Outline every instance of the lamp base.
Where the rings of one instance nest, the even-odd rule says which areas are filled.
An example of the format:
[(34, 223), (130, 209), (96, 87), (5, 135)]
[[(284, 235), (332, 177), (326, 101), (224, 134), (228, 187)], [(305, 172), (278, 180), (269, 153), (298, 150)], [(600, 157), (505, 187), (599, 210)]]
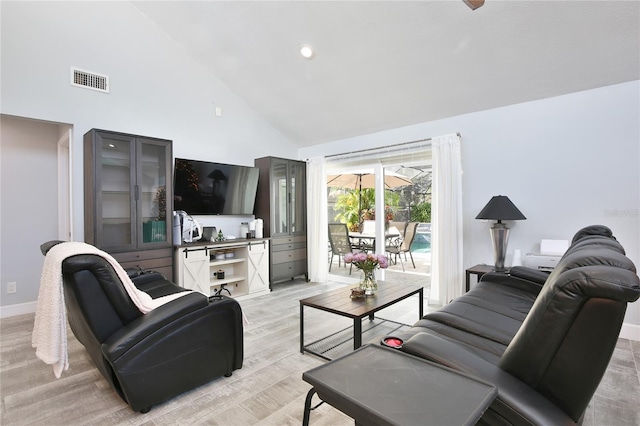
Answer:
[(496, 222), (490, 229), (490, 234), (491, 234), (495, 263), (495, 272), (506, 272), (505, 264), (506, 251), (509, 235), (509, 228), (503, 222)]

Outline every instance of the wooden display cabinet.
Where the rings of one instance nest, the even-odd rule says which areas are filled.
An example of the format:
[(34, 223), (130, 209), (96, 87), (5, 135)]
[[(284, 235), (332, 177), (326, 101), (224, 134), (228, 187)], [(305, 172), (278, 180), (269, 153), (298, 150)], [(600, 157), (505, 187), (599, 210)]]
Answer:
[(97, 129), (92, 129), (84, 135), (84, 173), (85, 241), (111, 254), (126, 268), (151, 269), (162, 273), (169, 279), (173, 278), (172, 238), (171, 232), (172, 200), (166, 196), (172, 194), (172, 141)]

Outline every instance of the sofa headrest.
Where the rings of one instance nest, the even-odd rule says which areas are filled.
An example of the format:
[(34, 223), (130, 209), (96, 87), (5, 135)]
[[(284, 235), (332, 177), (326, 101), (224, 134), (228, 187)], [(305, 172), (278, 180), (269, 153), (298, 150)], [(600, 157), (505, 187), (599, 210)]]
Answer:
[(613, 249), (622, 254), (626, 254), (624, 249), (622, 246), (613, 235), (611, 230), (607, 227), (602, 225), (592, 225), (583, 228), (576, 233), (573, 238), (571, 244), (565, 253), (565, 256), (575, 251), (583, 249), (584, 247), (603, 246)]
[(54, 246), (63, 242), (65, 242), (61, 240), (52, 240), (42, 244), (40, 247), (41, 253), (46, 256), (46, 255), (50, 249)]
[(605, 237), (599, 236), (589, 236), (581, 239), (577, 242), (573, 244), (569, 247), (565, 253), (565, 255), (581, 250), (585, 248), (603, 248), (613, 250), (624, 255), (626, 254), (625, 250), (620, 243), (616, 240)]
[(592, 225), (583, 228), (576, 232), (572, 240), (572, 245), (585, 237), (592, 236), (600, 236), (614, 239), (612, 232), (609, 228), (603, 225)]
[[(115, 271), (106, 259), (93, 254), (79, 254), (67, 258), (63, 261), (62, 266), (65, 300), (69, 297), (84, 301), (83, 305), (86, 310), (83, 314), (86, 321), (92, 324), (93, 331), (97, 337), (101, 330), (105, 332), (99, 337), (103, 339), (108, 336), (107, 328), (111, 327), (110, 332), (132, 321), (142, 315), (131, 299)], [(110, 322), (106, 318), (107, 313), (117, 315), (118, 324), (100, 324)], [(78, 310), (82, 302), (78, 302)], [(117, 317), (111, 317), (113, 321)], [(74, 308), (68, 307), (69, 311)]]
[(628, 270), (636, 273), (636, 268), (634, 263), (621, 252), (618, 247), (605, 244), (591, 244), (577, 247), (566, 253), (559, 262), (557, 266), (554, 270), (559, 268), (561, 272), (567, 270), (579, 267), (595, 265), (606, 265)]
[(570, 247), (560, 260), (547, 279), (545, 285), (555, 282), (560, 276), (568, 271), (578, 268), (590, 266), (608, 266), (629, 271), (636, 275), (636, 268), (633, 262), (625, 256), (624, 250), (618, 242), (604, 237), (589, 237), (578, 242)]
[[(602, 297), (623, 302), (632, 302), (637, 300), (639, 290), (636, 266), (625, 254), (624, 248), (614, 239), (597, 235), (583, 237), (569, 248), (549, 277), (543, 289), (552, 293), (560, 291), (567, 292), (576, 296), (580, 295), (590, 297)], [(599, 289), (596, 293), (592, 293), (595, 287)], [(627, 293), (625, 289), (631, 290)]]

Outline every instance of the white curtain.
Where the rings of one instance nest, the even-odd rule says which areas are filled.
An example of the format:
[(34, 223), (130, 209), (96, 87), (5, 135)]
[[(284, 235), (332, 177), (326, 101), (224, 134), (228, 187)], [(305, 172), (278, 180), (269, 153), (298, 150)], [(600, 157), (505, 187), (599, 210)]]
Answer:
[(328, 278), (328, 245), (327, 194), (327, 187), (325, 173), (325, 161), (324, 157), (318, 157), (307, 160), (307, 242), (308, 257), (309, 279), (314, 282), (325, 283)]
[(460, 137), (456, 134), (451, 134), (432, 138), (433, 171), (432, 180), (432, 191), (434, 195), (432, 201), (432, 269), (430, 303), (442, 305), (463, 294), (463, 262), (462, 255), (463, 251), (462, 190), (462, 174), (460, 144)]

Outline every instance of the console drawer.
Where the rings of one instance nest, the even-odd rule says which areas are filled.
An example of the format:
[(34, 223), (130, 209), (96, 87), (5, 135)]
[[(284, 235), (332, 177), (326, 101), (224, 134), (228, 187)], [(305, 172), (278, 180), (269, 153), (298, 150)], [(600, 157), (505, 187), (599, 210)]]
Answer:
[(124, 262), (133, 262), (167, 257), (172, 258), (173, 256), (173, 247), (167, 248), (150, 250), (146, 250), (127, 252), (111, 253), (113, 257), (121, 263)]
[(272, 246), (272, 251), (275, 252), (288, 251), (298, 249), (306, 249), (306, 242), (293, 242), (291, 243), (281, 244)]
[(295, 276), (300, 275), (306, 274), (307, 270), (306, 258), (305, 260), (301, 260), (290, 262), (275, 264), (272, 267), (272, 280), (276, 281), (276, 280), (284, 278), (290, 278)]
[(290, 250), (286, 251), (274, 252), (272, 255), (272, 264), (276, 265), (277, 264), (289, 262), (306, 259), (306, 248), (302, 248), (300, 249)]
[(271, 245), (273, 246), (291, 244), (300, 243), (304, 243), (305, 246), (306, 244), (306, 239), (307, 241), (306, 234), (302, 236), (280, 237), (272, 238), (271, 241)]

